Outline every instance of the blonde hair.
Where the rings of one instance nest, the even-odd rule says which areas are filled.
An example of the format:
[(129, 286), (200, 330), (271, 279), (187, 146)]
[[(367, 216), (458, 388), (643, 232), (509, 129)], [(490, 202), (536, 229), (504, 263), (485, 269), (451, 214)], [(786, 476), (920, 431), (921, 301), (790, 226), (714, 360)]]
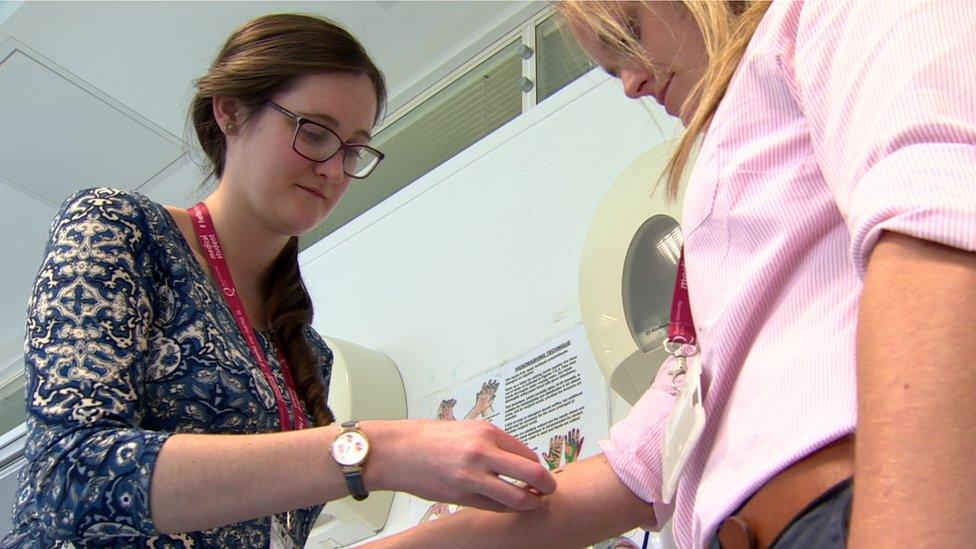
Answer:
[[(701, 33), (707, 58), (707, 64), (702, 76), (680, 108), (681, 117), (687, 121), (687, 127), (666, 168), (668, 196), (673, 200), (678, 195), (681, 178), (699, 136), (705, 132), (754, 33), (771, 2), (754, 0), (724, 1), (681, 0), (682, 5), (694, 19)], [(594, 32), (601, 40), (616, 45), (623, 54), (639, 61), (653, 75), (658, 77), (659, 71), (627, 26), (627, 10), (637, 3), (641, 9), (648, 9), (649, 2), (627, 2), (572, 0), (561, 0), (558, 4), (559, 12), (573, 25), (580, 25)]]

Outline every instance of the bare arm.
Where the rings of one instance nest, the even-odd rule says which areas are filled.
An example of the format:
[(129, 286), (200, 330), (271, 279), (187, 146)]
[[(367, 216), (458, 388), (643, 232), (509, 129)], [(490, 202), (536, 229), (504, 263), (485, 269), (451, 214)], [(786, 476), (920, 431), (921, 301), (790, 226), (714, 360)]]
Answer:
[[(150, 506), (154, 523), (162, 533), (172, 533), (207, 529), (340, 498), (348, 493), (340, 470), (328, 453), (329, 445), (339, 429), (331, 426), (294, 432), (254, 435), (208, 435), (178, 434), (169, 438), (160, 452), (153, 475), (150, 493)], [(375, 481), (365, 480), (368, 489), (375, 489)]]
[[(349, 493), (340, 469), (327, 451), (339, 428), (331, 426), (294, 432), (254, 435), (201, 435), (181, 434), (170, 437), (162, 447), (153, 474), (150, 495), (151, 518), (159, 531), (169, 533), (207, 529), (341, 498)], [(533, 451), (488, 422), (446, 422), (412, 420), (404, 421), (368, 421), (360, 423), (371, 442), (370, 456), (362, 471), (367, 490), (403, 490), (426, 498), (491, 509), (533, 509), (539, 506), (541, 497), (527, 488), (518, 488), (499, 478), (498, 474), (523, 479), (539, 493), (551, 493), (555, 484), (550, 474), (537, 462)]]
[[(961, 547), (970, 545), (976, 536), (976, 469), (972, 464), (976, 449), (976, 279), (976, 254), (886, 232), (871, 255), (861, 302), (858, 335), (858, 415), (854, 501), (850, 541), (852, 547)], [(911, 528), (894, 528), (908, 520)]]
[(638, 498), (621, 482), (602, 454), (572, 464), (556, 474), (557, 488), (553, 494), (545, 497), (537, 509), (521, 513), (497, 513), (475, 510), (465, 510), (432, 522), (428, 522), (396, 535), (379, 540), (366, 546), (373, 548), (415, 548), (458, 547), (500, 548), (573, 547), (585, 546), (606, 539), (641, 525), (653, 527), (654, 517), (652, 505)]

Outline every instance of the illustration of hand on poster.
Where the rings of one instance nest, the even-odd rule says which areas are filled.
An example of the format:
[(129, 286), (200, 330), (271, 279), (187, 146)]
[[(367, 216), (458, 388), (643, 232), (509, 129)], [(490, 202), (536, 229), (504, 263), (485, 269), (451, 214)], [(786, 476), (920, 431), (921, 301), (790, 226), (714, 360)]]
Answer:
[[(480, 390), (476, 393), (472, 407), (464, 417), (465, 420), (482, 419), (490, 420), (496, 413), (492, 407), (499, 385), (499, 381), (493, 379), (484, 382)], [(434, 419), (445, 421), (453, 421), (457, 419), (454, 414), (454, 408), (458, 402), (456, 398), (441, 399), (441, 401)]]
[(456, 420), (453, 411), (457, 401), (453, 399), (446, 399), (441, 401), (435, 420), (445, 420), (452, 421)]
[(574, 462), (580, 455), (584, 439), (578, 428), (572, 428), (566, 436), (566, 441), (564, 455), (566, 464)]
[[(597, 440), (608, 436), (610, 418), (607, 386), (590, 351), (583, 329), (579, 326), (520, 356), (482, 374), (426, 396), (419, 403), (420, 416), (444, 421), (465, 420), (479, 420), (490, 421), (526, 444), (539, 455), (540, 463), (553, 470), (598, 453), (599, 447), (594, 443), (584, 444), (586, 439)], [(411, 514), (418, 522), (434, 520), (457, 510), (457, 506), (448, 506), (412, 497), (410, 506)], [(454, 410), (467, 411), (463, 416)]]
[(499, 381), (495, 380), (489, 380), (483, 384), (481, 390), (476, 394), (474, 406), (464, 419), (472, 419), (481, 418), (490, 420), (496, 413), (492, 407), (499, 385)]
[(463, 507), (455, 504), (439, 503), (433, 503), (428, 509), (419, 522), (420, 523), (436, 520), (463, 509)]
[(542, 454), (542, 457), (547, 466), (550, 471), (557, 469), (561, 466), (561, 460), (563, 456), (565, 441), (564, 435), (555, 435), (550, 440), (549, 451)]

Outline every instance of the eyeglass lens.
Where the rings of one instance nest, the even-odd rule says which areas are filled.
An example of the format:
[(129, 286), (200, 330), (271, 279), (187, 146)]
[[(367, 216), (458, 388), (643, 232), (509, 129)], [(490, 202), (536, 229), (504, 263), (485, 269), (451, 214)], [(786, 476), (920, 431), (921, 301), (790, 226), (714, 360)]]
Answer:
[[(298, 128), (294, 144), (295, 149), (300, 154), (314, 161), (323, 161), (331, 157), (342, 147), (342, 143), (336, 134), (324, 127), (303, 121)], [(372, 150), (363, 146), (350, 145), (344, 150), (343, 169), (348, 175), (356, 177), (364, 177), (370, 173), (380, 159)]]

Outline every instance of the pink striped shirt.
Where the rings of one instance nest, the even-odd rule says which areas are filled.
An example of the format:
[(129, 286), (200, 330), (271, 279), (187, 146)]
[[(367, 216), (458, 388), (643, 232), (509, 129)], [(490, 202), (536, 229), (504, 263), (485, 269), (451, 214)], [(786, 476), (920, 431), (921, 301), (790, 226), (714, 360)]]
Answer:
[[(683, 228), (691, 303), (700, 338), (705, 376), (708, 423), (676, 494), (673, 527), (680, 547), (702, 547), (722, 520), (775, 473), (814, 450), (853, 431), (856, 422), (855, 329), (862, 280), (872, 249), (884, 229), (976, 252), (976, 3), (900, 0), (896, 2), (776, 1), (772, 4), (754, 36), (705, 137), (684, 198)], [(674, 400), (665, 363), (653, 385), (601, 445), (618, 476), (643, 500), (660, 501), (661, 473), (660, 442)], [(668, 511), (655, 506), (659, 518)]]

